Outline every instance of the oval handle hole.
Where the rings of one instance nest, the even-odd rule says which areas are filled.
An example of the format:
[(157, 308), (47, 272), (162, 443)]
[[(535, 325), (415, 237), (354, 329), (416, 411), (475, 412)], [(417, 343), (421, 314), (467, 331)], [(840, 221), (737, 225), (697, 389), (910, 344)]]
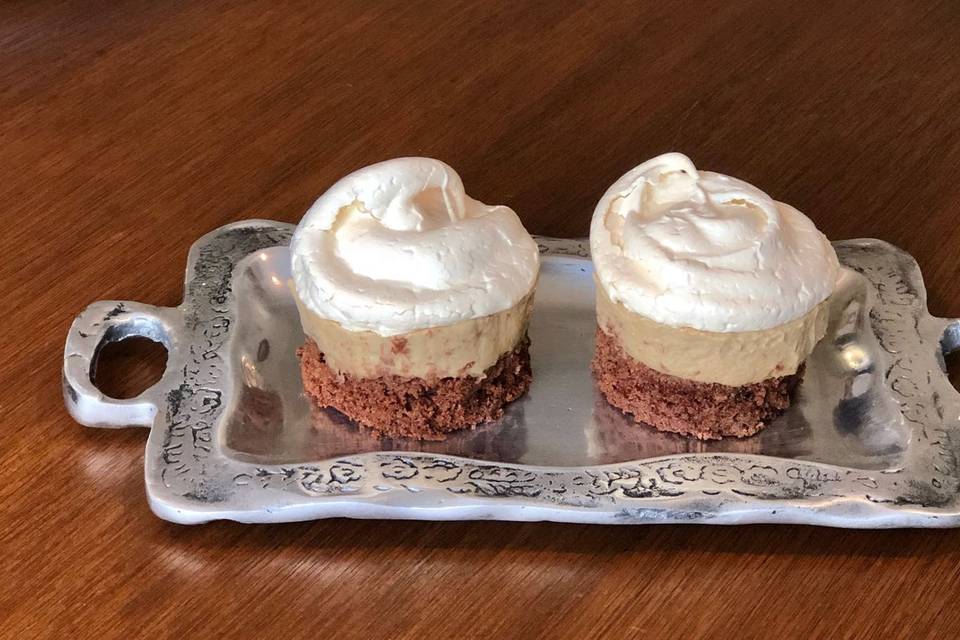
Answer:
[(950, 382), (954, 388), (960, 391), (960, 350), (955, 350), (948, 353), (944, 353), (944, 360), (948, 377)]
[(103, 393), (113, 399), (127, 399), (135, 397), (159, 381), (165, 370), (168, 355), (165, 347), (160, 343), (141, 336), (131, 336), (121, 340), (105, 344), (98, 352), (92, 382)]
[(940, 352), (943, 358), (944, 368), (950, 382), (955, 389), (960, 391), (960, 321), (954, 320), (949, 322), (945, 329), (940, 341)]

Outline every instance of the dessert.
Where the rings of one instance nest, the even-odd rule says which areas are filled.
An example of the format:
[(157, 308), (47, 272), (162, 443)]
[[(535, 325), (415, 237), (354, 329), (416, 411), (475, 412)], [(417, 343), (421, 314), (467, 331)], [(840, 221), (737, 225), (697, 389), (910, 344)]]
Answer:
[(754, 434), (789, 406), (792, 393), (802, 379), (805, 360), (826, 331), (829, 295), (834, 291), (839, 273), (838, 257), (827, 239), (805, 215), (739, 179), (700, 170), (683, 154), (667, 153), (642, 164), (616, 181), (598, 202), (591, 224), (590, 243), (595, 269), (598, 329), (593, 368), (598, 388), (613, 406), (656, 428), (706, 439)]
[(446, 432), (499, 418), (505, 404), (521, 396), (530, 385), (531, 373), (526, 332), (539, 268), (539, 249), (512, 210), (504, 206), (488, 206), (467, 196), (457, 172), (442, 162), (426, 158), (398, 158), (360, 169), (335, 183), (305, 214), (291, 241), (293, 288), (307, 342), (298, 352), (305, 391), (318, 407), (333, 407), (360, 424), (394, 437), (437, 438)]

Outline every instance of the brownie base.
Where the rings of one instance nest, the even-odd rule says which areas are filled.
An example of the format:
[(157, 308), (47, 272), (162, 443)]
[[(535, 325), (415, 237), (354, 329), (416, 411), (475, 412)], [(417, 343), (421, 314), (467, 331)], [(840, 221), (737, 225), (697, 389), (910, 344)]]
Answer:
[(486, 369), (482, 378), (471, 376), (437, 378), (433, 379), (390, 375), (371, 378), (363, 378), (338, 373), (329, 367), (315, 342), (310, 339), (297, 351), (305, 391), (317, 408), (335, 408), (350, 419), (383, 435), (421, 439), (442, 439), (445, 433), (500, 419), (506, 404), (520, 397), (528, 390), (532, 377), (529, 352), (529, 339), (525, 338), (513, 351), (505, 354), (492, 366)]
[(719, 439), (727, 436), (744, 437), (755, 434), (790, 406), (792, 394), (802, 380), (804, 364), (795, 374), (768, 379), (761, 382), (735, 387), (714, 383), (699, 382), (665, 374), (650, 368), (626, 354), (615, 338), (598, 328), (595, 353), (592, 366), (598, 387), (611, 405), (632, 416), (636, 420), (662, 431), (679, 433), (703, 440)]

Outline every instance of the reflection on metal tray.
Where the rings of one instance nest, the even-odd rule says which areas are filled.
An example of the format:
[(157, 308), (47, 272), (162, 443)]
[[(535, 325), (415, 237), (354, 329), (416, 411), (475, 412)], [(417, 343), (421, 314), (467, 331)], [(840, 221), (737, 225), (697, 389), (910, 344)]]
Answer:
[[(636, 425), (604, 401), (594, 387), (589, 368), (595, 328), (592, 270), (585, 241), (539, 238), (544, 260), (530, 329), (535, 380), (527, 396), (510, 406), (503, 420), (432, 443), (378, 438), (332, 411), (312, 411), (302, 392), (295, 351), (304, 339), (287, 285), (290, 225), (252, 220), (222, 227), (199, 240), (190, 252), (184, 303), (173, 309), (116, 301), (94, 303), (76, 319), (66, 342), (63, 387), (68, 408), (79, 422), (93, 426), (151, 425), (146, 454), (147, 495), (156, 514), (185, 524), (225, 518), (258, 523), (338, 516), (387, 518), (545, 520), (606, 523), (683, 522), (797, 522), (855, 527), (959, 525), (957, 448), (960, 441), (960, 398), (943, 373), (943, 353), (960, 345), (960, 324), (928, 315), (919, 270), (910, 256), (876, 239), (838, 242), (835, 247), (846, 268), (832, 302), (828, 334), (808, 360), (806, 374), (794, 407), (754, 438), (700, 442)], [(100, 345), (140, 334), (165, 343), (169, 365), (162, 379), (138, 398), (120, 401), (102, 396), (89, 381)]]

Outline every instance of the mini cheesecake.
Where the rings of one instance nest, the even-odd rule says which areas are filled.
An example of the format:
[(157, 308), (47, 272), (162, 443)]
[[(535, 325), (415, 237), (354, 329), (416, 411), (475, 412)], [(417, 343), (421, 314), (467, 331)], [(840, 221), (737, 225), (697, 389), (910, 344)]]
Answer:
[(450, 431), (498, 419), (506, 405), (527, 391), (531, 378), (527, 331), (539, 266), (538, 248), (511, 208), (487, 205), (468, 197), (456, 172), (444, 163), (426, 158), (400, 158), (369, 166), (344, 177), (316, 201), (299, 224), (291, 242), (293, 288), (306, 341), (298, 352), (305, 392), (318, 408), (332, 407), (358, 423), (386, 435), (417, 438), (437, 438)]
[(659, 429), (705, 439), (753, 435), (789, 407), (793, 393), (801, 381), (807, 357), (826, 332), (829, 300), (839, 276), (839, 263), (831, 244), (805, 215), (739, 179), (697, 169), (686, 156), (671, 152), (644, 163), (617, 180), (598, 203), (591, 224), (590, 241), (595, 270), (598, 330), (593, 369), (597, 385), (609, 403), (641, 422)]

